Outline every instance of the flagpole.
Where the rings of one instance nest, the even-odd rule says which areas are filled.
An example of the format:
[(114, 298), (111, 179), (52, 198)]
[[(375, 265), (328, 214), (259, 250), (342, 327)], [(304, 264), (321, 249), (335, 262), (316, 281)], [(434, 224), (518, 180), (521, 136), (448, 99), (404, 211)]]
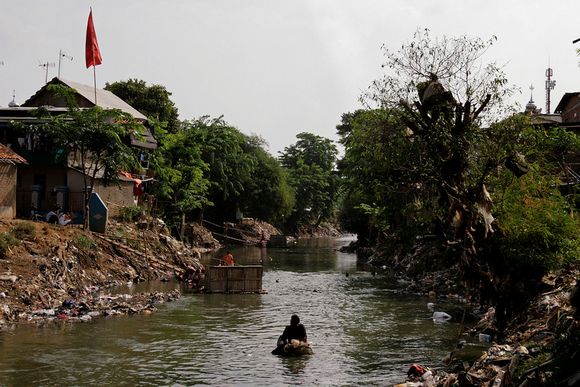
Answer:
[[(96, 67), (94, 59), (94, 47), (91, 51), (93, 67), (94, 88), (95, 100), (95, 108), (97, 105), (97, 99), (96, 80)], [(90, 12), (92, 17), (92, 7), (90, 7)]]
[(96, 67), (97, 66), (93, 65), (94, 84), (94, 86), (95, 102), (95, 106), (97, 106), (97, 97), (96, 80)]

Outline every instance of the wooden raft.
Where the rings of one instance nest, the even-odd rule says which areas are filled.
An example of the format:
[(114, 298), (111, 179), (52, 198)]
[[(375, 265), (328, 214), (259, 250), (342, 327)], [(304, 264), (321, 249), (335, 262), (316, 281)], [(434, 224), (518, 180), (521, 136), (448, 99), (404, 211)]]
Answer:
[(206, 292), (215, 293), (264, 293), (262, 286), (262, 281), (263, 267), (260, 265), (250, 265), (242, 266), (236, 265), (234, 266), (209, 266), (205, 281), (205, 288)]

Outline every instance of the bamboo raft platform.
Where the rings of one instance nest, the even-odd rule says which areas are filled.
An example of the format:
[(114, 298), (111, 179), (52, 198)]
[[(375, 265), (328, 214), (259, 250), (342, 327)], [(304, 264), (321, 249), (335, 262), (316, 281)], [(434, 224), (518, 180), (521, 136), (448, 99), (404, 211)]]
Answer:
[(205, 292), (210, 293), (258, 293), (263, 294), (267, 292), (262, 289), (262, 285), (263, 265), (235, 265), (233, 266), (209, 266), (206, 274), (205, 283)]

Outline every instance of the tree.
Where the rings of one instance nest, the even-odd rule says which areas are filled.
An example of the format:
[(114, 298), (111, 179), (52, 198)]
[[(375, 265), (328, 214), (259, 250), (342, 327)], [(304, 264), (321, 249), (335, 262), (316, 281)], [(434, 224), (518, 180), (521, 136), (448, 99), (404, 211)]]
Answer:
[[(455, 257), (463, 272), (463, 278), (472, 288), (479, 289), (480, 300), (495, 303), (499, 325), (508, 321), (511, 312), (524, 304), (522, 297), (534, 295), (541, 273), (551, 266), (547, 263), (553, 258), (561, 263), (567, 246), (576, 252), (578, 243), (578, 225), (570, 215), (559, 192), (553, 188), (558, 179), (554, 174), (556, 163), (548, 157), (556, 148), (550, 145), (550, 135), (543, 139), (525, 116), (516, 114), (505, 105), (505, 100), (513, 91), (501, 70), (494, 64), (483, 64), (483, 55), (495, 39), (485, 42), (480, 39), (467, 37), (431, 39), (427, 30), (417, 32), (413, 41), (405, 44), (396, 54), (385, 49), (387, 75), (373, 83), (362, 99), (368, 106), (375, 105), (387, 118), (378, 126), (371, 120), (361, 121), (364, 128), (357, 133), (356, 125), (344, 125), (343, 139), (348, 157), (345, 166), (352, 169), (357, 161), (362, 160), (372, 137), (388, 133), (388, 137), (377, 141), (385, 158), (375, 166), (366, 164), (370, 170), (362, 176), (384, 173), (385, 188), (375, 193), (387, 193), (382, 198), (392, 198), (388, 191), (398, 190), (411, 194), (412, 200), (400, 206), (398, 213), (404, 215), (404, 224), (396, 229), (399, 235), (410, 226), (422, 225), (423, 232), (433, 232), (440, 236), (442, 248)], [(554, 228), (563, 231), (555, 238), (540, 226), (533, 232), (524, 224), (534, 217), (538, 219), (552, 219)], [(390, 205), (381, 201), (363, 207), (370, 214), (379, 214), (387, 225), (392, 225), (395, 220), (387, 210)], [(529, 212), (522, 220), (515, 209), (521, 210), (519, 203), (534, 203), (534, 196), (547, 213), (538, 207), (527, 208)], [(524, 251), (533, 245), (534, 256), (543, 257), (532, 264), (516, 251)], [(560, 149), (571, 150), (570, 136), (559, 136)], [(526, 245), (528, 238), (546, 242)], [(493, 202), (499, 203), (494, 214)], [(537, 182), (533, 188), (528, 184)]]
[[(336, 127), (344, 148), (344, 155), (337, 165), (343, 179), (342, 188), (340, 217), (341, 225), (344, 229), (357, 234), (359, 241), (364, 245), (372, 244), (384, 233), (404, 230), (401, 223), (402, 219), (406, 219), (406, 227), (410, 229), (413, 217), (406, 218), (406, 204), (413, 201), (415, 187), (412, 183), (421, 177), (416, 175), (420, 161), (416, 159), (421, 153), (417, 143), (406, 138), (405, 126), (397, 113), (387, 109), (372, 109), (343, 114), (341, 124)], [(416, 216), (416, 208), (411, 208)]]
[[(163, 208), (170, 223), (182, 223), (186, 214), (212, 204), (207, 195), (210, 183), (205, 175), (210, 167), (201, 159), (201, 147), (197, 140), (195, 132), (190, 129), (166, 135), (163, 143), (153, 154), (151, 162), (156, 174), (157, 183), (154, 187), (154, 191), (160, 200), (169, 202)], [(172, 215), (177, 215), (176, 220)]]
[(180, 122), (178, 118), (178, 109), (170, 98), (172, 94), (162, 85), (156, 85), (147, 86), (146, 81), (135, 79), (130, 79), (126, 81), (118, 81), (110, 84), (106, 83), (105, 89), (113, 93), (130, 105), (148, 117), (151, 122), (158, 122), (160, 126), (170, 133), (174, 133), (180, 128)]
[(309, 133), (302, 132), (297, 135), (298, 140), (295, 144), (285, 148), (280, 157), (281, 164), (289, 171), (290, 185), (295, 189), (296, 203), (293, 213), (288, 222), (288, 226), (293, 229), (297, 229), (302, 226), (318, 226), (323, 221), (333, 218), (338, 191), (339, 180), (335, 170), (337, 151), (336, 147), (331, 140)]
[(484, 216), (478, 209), (489, 201), (484, 182), (496, 165), (481, 158), (473, 158), (475, 144), (486, 139), (488, 132), (480, 126), (483, 113), (490, 114), (504, 110), (504, 99), (512, 92), (502, 71), (494, 64), (482, 64), (481, 58), (496, 38), (485, 42), (478, 38), (446, 38), (432, 40), (427, 29), (416, 33), (413, 42), (406, 44), (395, 54), (385, 49), (386, 61), (384, 67), (390, 71), (385, 77), (373, 83), (364, 97), (365, 102), (374, 102), (383, 107), (391, 107), (400, 112), (401, 119), (409, 129), (408, 140), (420, 144), (424, 175), (422, 179), (415, 181), (424, 198), (436, 194), (437, 208), (440, 212), (439, 225), (446, 238), (453, 240), (461, 240), (463, 244), (463, 261), (468, 262), (477, 249), (474, 228), (486, 222), (479, 222)]
[(214, 118), (206, 116), (184, 122), (181, 130), (177, 133), (168, 135), (156, 155), (156, 168), (159, 172), (160, 193), (165, 199), (190, 198), (178, 206), (187, 214), (199, 208), (204, 215), (217, 222), (234, 220), (239, 212), (273, 222), (279, 222), (287, 216), (293, 205), (293, 195), (288, 185), (286, 175), (277, 160), (265, 151), (263, 139), (253, 136), (247, 136), (224, 121), (222, 117)]
[(246, 149), (254, 160), (254, 170), (250, 179), (245, 183), (245, 187), (240, 199), (242, 208), (249, 216), (261, 219), (277, 225), (281, 226), (292, 210), (295, 204), (295, 198), (294, 193), (288, 182), (287, 172), (283, 169), (278, 160), (271, 156), (264, 148), (265, 143), (261, 138), (254, 136), (247, 137)]

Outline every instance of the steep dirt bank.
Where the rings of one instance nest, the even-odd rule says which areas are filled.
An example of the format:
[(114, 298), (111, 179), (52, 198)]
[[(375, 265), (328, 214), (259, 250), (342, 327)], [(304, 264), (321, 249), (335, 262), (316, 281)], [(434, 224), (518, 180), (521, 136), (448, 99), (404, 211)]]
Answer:
[(300, 238), (319, 237), (338, 237), (343, 235), (342, 231), (335, 225), (328, 223), (324, 223), (320, 225), (315, 227), (301, 227), (296, 234), (296, 237)]
[(111, 296), (102, 290), (117, 285), (155, 279), (168, 280), (174, 278), (183, 279), (187, 269), (191, 272), (203, 268), (198, 259), (200, 252), (208, 249), (188, 247), (172, 238), (162, 221), (155, 219), (148, 219), (135, 224), (109, 222), (107, 233), (103, 235), (85, 231), (76, 226), (63, 226), (20, 220), (0, 221), (0, 327), (19, 322), (59, 319), (66, 320), (86, 320), (103, 315), (149, 312), (155, 309), (155, 304), (179, 297), (179, 292)]

